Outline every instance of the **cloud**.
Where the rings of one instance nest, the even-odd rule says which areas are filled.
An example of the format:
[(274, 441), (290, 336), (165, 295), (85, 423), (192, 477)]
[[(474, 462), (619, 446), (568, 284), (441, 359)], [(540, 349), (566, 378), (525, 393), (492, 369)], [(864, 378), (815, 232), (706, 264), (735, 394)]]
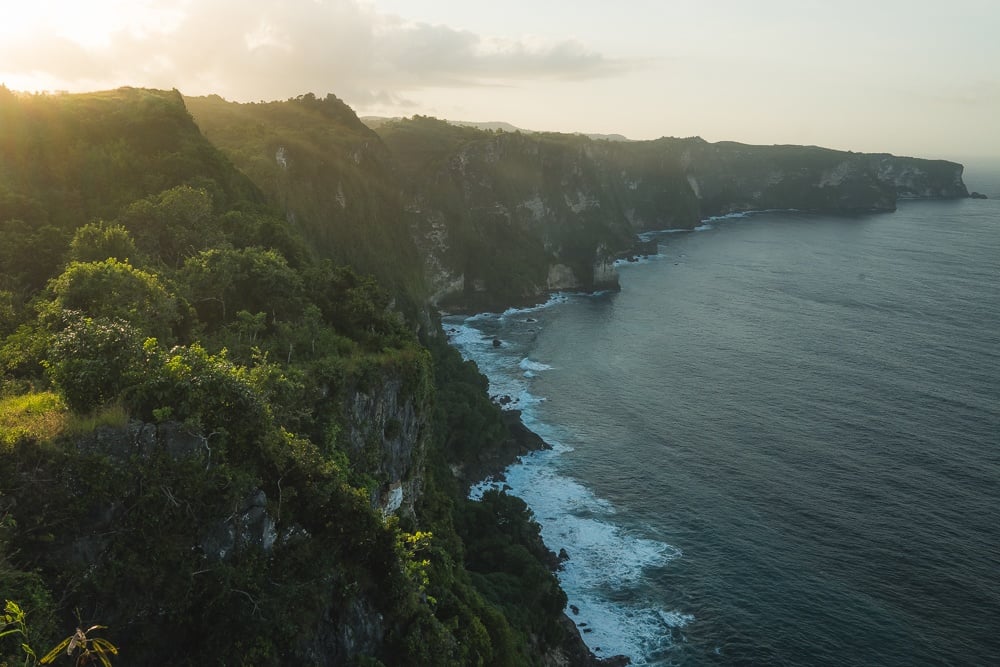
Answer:
[(285, 98), (307, 92), (333, 92), (354, 104), (408, 105), (407, 94), (428, 88), (510, 85), (527, 80), (578, 80), (609, 76), (629, 67), (624, 62), (608, 58), (577, 41), (487, 36), (446, 26), (415, 22), (379, 12), (357, 0), (189, 0), (179, 11), (174, 7), (173, 19), (165, 26), (120, 27), (100, 41), (92, 40), (85, 46), (50, 31), (38, 30), (0, 41), (0, 77), (33, 75), (40, 80), (59, 82), (67, 89), (137, 85), (178, 88), (189, 94), (217, 93), (238, 100)]

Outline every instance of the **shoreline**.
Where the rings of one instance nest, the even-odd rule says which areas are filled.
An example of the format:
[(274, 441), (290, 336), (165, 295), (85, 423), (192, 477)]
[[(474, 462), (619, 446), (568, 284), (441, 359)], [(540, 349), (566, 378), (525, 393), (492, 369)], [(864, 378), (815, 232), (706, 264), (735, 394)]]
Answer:
[[(466, 496), (474, 486), (491, 482), (505, 482), (507, 469), (520, 462), (522, 456), (536, 451), (551, 450), (552, 446), (536, 433), (526, 426), (521, 418), (522, 411), (518, 409), (502, 409), (502, 416), (510, 436), (501, 449), (474, 469), (479, 478), (472, 481), (467, 474), (460, 478)], [(572, 604), (562, 611), (560, 621), (568, 636), (558, 647), (562, 653), (562, 661), (555, 664), (579, 667), (624, 667), (632, 664), (632, 657), (625, 655), (597, 656), (584, 639), (580, 628), (569, 614)], [(556, 573), (561, 569), (562, 554), (557, 555), (543, 539), (542, 543), (550, 555), (550, 562), (546, 564)], [(505, 483), (501, 488), (506, 493), (509, 488)], [(558, 585), (563, 588), (561, 580)]]
[[(469, 496), (475, 487), (489, 485), (523, 499), (521, 495), (507, 483), (507, 473), (514, 466), (524, 462), (523, 457), (538, 452), (551, 451), (555, 447), (524, 423), (522, 408), (491, 395), (491, 400), (500, 410), (500, 414), (508, 437), (497, 446), (479, 453), (477, 460), (452, 470), (465, 495)], [(583, 632), (592, 632), (587, 623), (580, 624), (571, 614), (578, 613), (575, 605), (571, 602), (562, 610), (559, 622), (566, 632), (564, 640), (547, 657), (552, 665), (571, 665), (583, 667), (622, 667), (633, 664), (633, 657), (626, 654), (598, 655), (585, 640)], [(545, 301), (517, 309), (509, 308), (501, 313), (482, 313), (451, 315), (466, 318), (479, 316), (496, 317), (534, 311), (561, 302), (557, 295), (564, 292), (552, 292)], [(549, 555), (545, 565), (558, 575), (560, 588), (566, 590), (559, 574), (567, 557), (565, 550), (558, 554), (542, 539), (542, 543)], [(446, 323), (441, 323), (450, 345), (456, 345)], [(582, 291), (573, 294), (587, 294)]]
[[(834, 215), (853, 216), (870, 214), (895, 213), (899, 204), (920, 201), (956, 201), (973, 198), (971, 194), (960, 197), (897, 196), (895, 204), (892, 208), (870, 208), (837, 210), (781, 208), (736, 210), (699, 219), (698, 224), (692, 227), (675, 227), (635, 232), (635, 239), (631, 247), (614, 252), (614, 264), (635, 262), (658, 254), (658, 238), (667, 234), (696, 232), (711, 229), (712, 223), (748, 218), (765, 214), (800, 213), (811, 215)], [(528, 310), (545, 306), (552, 297), (561, 294), (592, 295), (615, 288), (598, 286), (591, 289), (569, 290), (565, 289), (543, 290), (531, 296), (525, 296), (515, 300), (495, 299), (481, 292), (483, 298), (470, 301), (465, 299), (443, 304), (433, 304), (439, 317), (456, 316), (471, 316), (487, 314), (502, 314), (511, 310)]]

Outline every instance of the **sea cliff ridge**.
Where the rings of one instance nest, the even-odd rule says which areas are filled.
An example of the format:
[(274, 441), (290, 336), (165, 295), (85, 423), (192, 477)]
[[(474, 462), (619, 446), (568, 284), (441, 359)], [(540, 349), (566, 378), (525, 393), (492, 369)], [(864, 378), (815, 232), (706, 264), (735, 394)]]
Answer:
[(966, 197), (961, 164), (793, 146), (751, 146), (692, 138), (623, 143), (562, 134), (486, 131), (421, 116), (369, 128), (334, 95), (252, 104), (133, 88), (81, 95), (19, 95), (0, 86), (0, 370), (4, 374), (0, 410), (0, 590), (30, 607), (41, 638), (54, 638), (76, 609), (111, 628), (129, 664), (502, 664), (597, 664), (562, 611), (567, 603), (551, 567), (556, 565), (524, 503), (501, 492), (477, 504), (465, 498), (466, 485), (543, 443), (489, 398), (486, 380), (447, 344), (438, 309), (498, 309), (541, 301), (551, 291), (617, 288), (616, 259), (641, 247), (637, 235), (650, 230), (695, 228), (705, 217), (758, 209), (787, 208), (843, 213), (893, 210), (902, 197)]

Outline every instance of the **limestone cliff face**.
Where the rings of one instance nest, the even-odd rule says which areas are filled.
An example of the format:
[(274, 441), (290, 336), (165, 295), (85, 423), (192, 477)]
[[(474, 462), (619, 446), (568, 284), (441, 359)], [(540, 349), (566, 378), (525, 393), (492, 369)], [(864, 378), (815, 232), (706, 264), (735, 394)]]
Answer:
[(414, 503), (418, 500), (422, 488), (425, 429), (429, 410), (413, 392), (407, 391), (402, 380), (388, 374), (379, 382), (370, 383), (369, 388), (357, 387), (347, 394), (343, 404), (347, 423), (345, 437), (351, 459), (359, 468), (376, 480), (378, 486), (372, 490), (371, 504), (386, 515), (400, 512), (412, 516)]
[[(456, 299), (472, 307), (496, 307), (535, 300), (547, 290), (616, 288), (618, 279), (612, 264), (620, 252), (631, 247), (638, 230), (693, 226), (697, 223), (698, 204), (675, 161), (661, 159), (654, 152), (629, 150), (624, 144), (592, 141), (578, 136), (479, 132), (461, 128), (462, 136), (468, 139), (427, 159), (430, 149), (422, 149), (409, 174), (407, 209), (411, 228), (424, 255), (426, 268), (436, 300)], [(382, 137), (404, 166), (415, 161), (412, 137), (385, 129)], [(417, 132), (450, 132), (448, 125), (425, 119), (418, 122)]]
[(887, 155), (870, 157), (877, 162), (877, 176), (880, 181), (893, 187), (898, 198), (958, 198), (968, 196), (968, 191), (963, 181), (963, 165), (943, 160), (927, 160)]
[[(219, 459), (217, 434), (206, 435), (193, 426), (175, 422), (157, 424), (133, 420), (122, 427), (102, 427), (75, 443), (79, 453), (108, 461), (122, 477), (136, 481), (110, 485), (94, 507), (80, 508), (87, 524), (78, 526), (80, 536), (52, 551), (53, 558), (66, 567), (83, 567), (106, 560), (117, 539), (135, 539), (133, 507), (146, 488), (151, 489), (155, 507), (142, 509), (159, 513), (163, 507), (184, 512), (186, 519), (178, 525), (162, 526), (165, 540), (174, 538), (177, 529), (188, 535), (200, 577), (221, 568), (240, 568), (249, 553), (273, 559), (297, 550), (307, 553), (314, 538), (305, 519), (292, 517), (290, 481), (264, 484), (249, 477), (206, 504), (179, 481), (192, 469), (210, 476)], [(369, 500), (373, 508), (384, 514), (412, 514), (423, 487), (424, 455), (430, 411), (427, 392), (420, 389), (419, 367), (406, 374), (395, 368), (373, 370), (328, 400), (337, 404), (342, 424), (339, 440), (355, 470), (374, 479)], [(310, 586), (325, 587), (329, 592), (311, 627), (301, 628), (293, 651), (305, 664), (326, 665), (348, 664), (362, 655), (376, 655), (385, 650), (386, 636), (395, 621), (382, 591), (344, 578), (343, 572), (331, 566), (329, 570), (310, 572)], [(370, 545), (366, 558), (377, 561), (396, 557), (384, 546)], [(308, 520), (349, 522), (346, 514)], [(253, 590), (270, 585), (250, 579), (246, 585)], [(123, 628), (128, 620), (115, 619)], [(164, 471), (182, 471), (179, 477)], [(256, 593), (246, 600), (254, 604)]]
[(692, 228), (708, 217), (749, 210), (784, 209), (846, 213), (894, 210), (897, 199), (908, 197), (967, 197), (960, 164), (879, 154), (863, 154), (800, 146), (753, 146), (729, 142), (709, 143), (697, 137), (638, 142), (595, 141), (581, 136), (484, 132), (451, 126), (433, 119), (416, 119), (379, 127), (379, 134), (407, 171), (410, 227), (420, 245), (436, 302), (453, 300), (473, 308), (497, 308), (537, 299), (547, 290), (617, 287), (614, 259), (636, 247), (636, 232), (675, 228)]
[(899, 197), (965, 197), (967, 192), (961, 178), (962, 166), (955, 163), (878, 154), (863, 154), (800, 146), (753, 146), (727, 142), (712, 144), (696, 139), (673, 140), (673, 150), (681, 150), (681, 160), (692, 188), (698, 196), (703, 217), (749, 210), (784, 209), (847, 213), (869, 211), (892, 211)]
[(496, 134), (464, 146), (441, 162), (426, 189), (410, 209), (421, 246), (428, 249), (428, 266), (437, 272), (433, 283), (440, 288), (448, 286), (460, 287), (463, 299), (488, 302), (494, 294), (509, 302), (530, 301), (549, 289), (590, 288), (609, 279), (608, 275), (595, 276), (593, 266), (605, 259), (598, 248), (628, 246), (633, 232), (610, 188), (612, 181), (599, 167), (587, 145), (564, 145), (513, 134)]

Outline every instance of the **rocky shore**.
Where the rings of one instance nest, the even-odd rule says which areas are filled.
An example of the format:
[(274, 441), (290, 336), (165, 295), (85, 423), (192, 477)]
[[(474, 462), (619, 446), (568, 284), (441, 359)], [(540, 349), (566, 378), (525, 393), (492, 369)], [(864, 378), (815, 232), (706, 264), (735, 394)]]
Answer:
[[(482, 452), (476, 464), (466, 465), (461, 472), (460, 479), (467, 491), (473, 484), (489, 478), (502, 480), (504, 471), (522, 456), (538, 450), (551, 449), (550, 445), (523, 424), (520, 410), (504, 408), (502, 415), (510, 436), (502, 445), (489, 452)], [(584, 641), (579, 627), (568, 614), (564, 613), (561, 622), (566, 632), (564, 641), (559, 647), (544, 658), (545, 667), (623, 667), (632, 663), (628, 656), (619, 655), (602, 658), (595, 655)], [(558, 570), (562, 562), (570, 557), (564, 550), (557, 554), (549, 550), (548, 566), (554, 570)]]

